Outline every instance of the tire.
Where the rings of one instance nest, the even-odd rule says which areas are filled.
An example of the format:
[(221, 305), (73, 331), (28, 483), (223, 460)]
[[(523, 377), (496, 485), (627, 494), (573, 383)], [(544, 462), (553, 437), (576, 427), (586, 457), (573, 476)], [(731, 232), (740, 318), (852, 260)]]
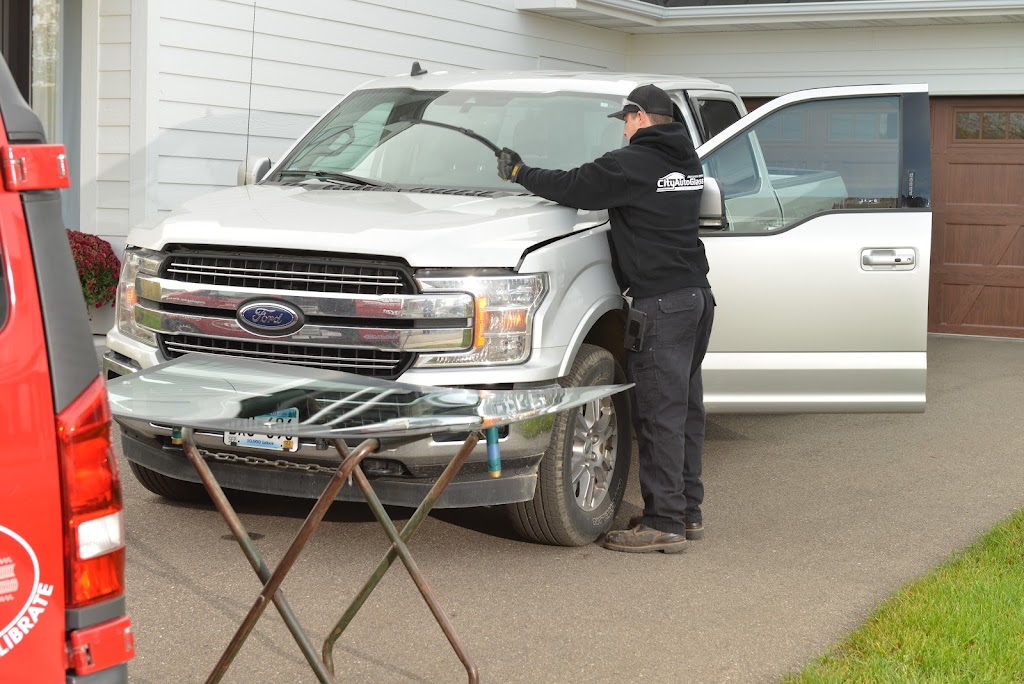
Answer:
[(158, 472), (140, 465), (132, 461), (128, 461), (129, 467), (136, 480), (147, 490), (170, 500), (183, 502), (204, 500), (209, 498), (208, 494), (202, 484), (168, 477)]
[[(567, 546), (582, 546), (593, 542), (611, 526), (624, 494), (630, 466), (632, 441), (629, 393), (619, 392), (611, 397), (557, 414), (549, 446), (539, 466), (537, 486), (533, 500), (505, 506), (514, 530), (527, 539), (544, 544)], [(568, 374), (558, 381), (564, 388), (621, 383), (625, 381), (625, 375), (611, 353), (601, 347), (583, 344)], [(606, 428), (600, 421), (600, 417), (607, 417)]]

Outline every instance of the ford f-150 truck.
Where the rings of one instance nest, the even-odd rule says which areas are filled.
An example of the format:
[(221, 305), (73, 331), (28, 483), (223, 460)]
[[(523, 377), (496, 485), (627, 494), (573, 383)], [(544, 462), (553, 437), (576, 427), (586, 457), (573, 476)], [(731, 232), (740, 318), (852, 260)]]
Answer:
[[(621, 122), (607, 118), (637, 84), (655, 83), (670, 93), (703, 159), (706, 176), (704, 234), (719, 311), (704, 374), (710, 411), (892, 411), (923, 410), (930, 224), (927, 90), (924, 86), (863, 86), (805, 91), (779, 98), (748, 116), (731, 88), (701, 79), (665, 75), (551, 72), (422, 74), (376, 80), (347, 95), (276, 161), (253, 159), (239, 170), (240, 186), (187, 202), (157, 224), (131, 230), (120, 282), (116, 326), (107, 336), (107, 377), (133, 372), (188, 353), (234, 355), (432, 385), (495, 387), (602, 384), (623, 381), (623, 295), (616, 284), (608, 242), (607, 212), (579, 211), (546, 201), (496, 177), (494, 152), (481, 138), (518, 151), (529, 165), (570, 169), (625, 143)], [(500, 434), (504, 475), (490, 479), (482, 446), (438, 505), (464, 507), (503, 504), (519, 533), (538, 542), (567, 545), (587, 544), (609, 527), (623, 495), (632, 451), (629, 397), (621, 394), (551, 419), (517, 425)], [(197, 441), (223, 487), (273, 494), (314, 497), (334, 468), (327, 444), (278, 436), (201, 433)], [(134, 476), (152, 492), (178, 500), (203, 494), (173, 435), (173, 425), (120, 421), (124, 450)], [(404, 506), (419, 500), (462, 439), (458, 435), (389, 451), (363, 465), (385, 503)], [(359, 492), (347, 486), (338, 498), (358, 501)]]

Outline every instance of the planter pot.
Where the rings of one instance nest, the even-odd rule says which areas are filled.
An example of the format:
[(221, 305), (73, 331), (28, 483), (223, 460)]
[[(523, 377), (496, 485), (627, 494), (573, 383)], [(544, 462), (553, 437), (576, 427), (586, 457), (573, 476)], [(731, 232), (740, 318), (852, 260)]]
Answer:
[(112, 304), (99, 308), (91, 307), (87, 309), (89, 317), (91, 330), (94, 335), (106, 335), (114, 326), (114, 320), (115, 308)]

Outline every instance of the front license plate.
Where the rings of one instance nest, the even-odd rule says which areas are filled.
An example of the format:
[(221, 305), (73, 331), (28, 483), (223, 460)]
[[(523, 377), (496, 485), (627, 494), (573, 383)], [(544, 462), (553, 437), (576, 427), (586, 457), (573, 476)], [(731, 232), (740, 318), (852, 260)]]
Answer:
[(287, 435), (287, 426), (298, 423), (298, 409), (293, 407), (258, 416), (250, 419), (255, 429), (264, 428), (268, 422), (274, 424), (275, 434), (268, 434), (253, 432), (242, 432), (228, 431), (224, 433), (224, 444), (233, 446), (292, 452), (297, 451), (299, 446), (298, 439)]

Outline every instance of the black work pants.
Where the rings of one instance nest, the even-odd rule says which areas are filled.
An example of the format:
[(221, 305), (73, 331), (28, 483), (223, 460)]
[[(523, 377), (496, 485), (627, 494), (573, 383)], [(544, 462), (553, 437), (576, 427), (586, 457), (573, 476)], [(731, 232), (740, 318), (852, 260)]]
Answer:
[(634, 298), (632, 306), (648, 315), (643, 351), (628, 352), (627, 369), (628, 379), (636, 385), (633, 391), (633, 420), (639, 448), (639, 476), (644, 505), (642, 524), (666, 532), (683, 534), (686, 522), (700, 522), (704, 490), (701, 477), (705, 430), (705, 416), (701, 367), (708, 345), (714, 317), (714, 300), (710, 288), (690, 287), (649, 298)]

